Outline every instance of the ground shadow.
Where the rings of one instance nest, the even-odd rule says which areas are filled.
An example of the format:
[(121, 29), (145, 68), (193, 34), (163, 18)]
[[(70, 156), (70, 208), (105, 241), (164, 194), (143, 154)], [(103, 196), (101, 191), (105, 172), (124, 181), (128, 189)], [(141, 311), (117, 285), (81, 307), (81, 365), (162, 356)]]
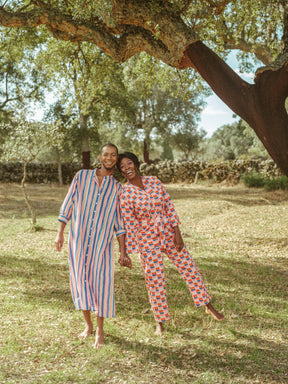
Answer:
[[(271, 342), (258, 337), (235, 333), (235, 340), (227, 342), (217, 339), (217, 344), (214, 338), (203, 333), (201, 337), (201, 342), (209, 346), (205, 351), (197, 346), (197, 342), (198, 338), (190, 334), (191, 345), (186, 343), (185, 347), (181, 346), (165, 346), (165, 335), (162, 345), (135, 340), (127, 339), (110, 333), (107, 338), (107, 342), (115, 344), (125, 351), (132, 351), (143, 359), (143, 364), (156, 363), (155, 369), (163, 369), (173, 366), (173, 368), (182, 371), (182, 377), (194, 379), (204, 371), (209, 372), (213, 374), (220, 373), (228, 374), (231, 379), (236, 381), (239, 376), (248, 382), (257, 374), (257, 378), (258, 382), (266, 382), (276, 380), (277, 383), (286, 383), (287, 377), (288, 348), (280, 343), (276, 342)], [(123, 378), (128, 377), (131, 369), (128, 365), (122, 367)], [(223, 355), (223, 350), (230, 350), (225, 355)]]

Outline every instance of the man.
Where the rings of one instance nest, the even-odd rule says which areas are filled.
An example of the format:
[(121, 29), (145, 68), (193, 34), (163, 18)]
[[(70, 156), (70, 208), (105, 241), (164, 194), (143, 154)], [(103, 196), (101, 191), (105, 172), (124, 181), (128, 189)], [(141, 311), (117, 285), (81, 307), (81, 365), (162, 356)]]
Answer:
[(86, 324), (85, 330), (78, 337), (82, 339), (93, 333), (93, 324), (91, 320), (90, 311), (94, 311), (97, 317), (97, 327), (94, 348), (101, 348), (104, 344), (104, 318), (115, 317), (114, 282), (114, 260), (113, 235), (115, 230), (119, 244), (120, 252), (119, 265), (131, 268), (131, 259), (126, 255), (125, 246), (125, 232), (119, 209), (119, 197), (121, 186), (112, 176), (118, 157), (118, 150), (114, 144), (108, 143), (102, 147), (99, 157), (102, 168), (94, 170), (81, 170), (77, 172), (61, 207), (59, 218), (60, 224), (55, 241), (56, 249), (61, 252), (64, 241), (64, 230), (69, 220), (71, 220), (71, 226), (68, 243), (69, 253), (70, 287), (75, 307), (82, 310)]

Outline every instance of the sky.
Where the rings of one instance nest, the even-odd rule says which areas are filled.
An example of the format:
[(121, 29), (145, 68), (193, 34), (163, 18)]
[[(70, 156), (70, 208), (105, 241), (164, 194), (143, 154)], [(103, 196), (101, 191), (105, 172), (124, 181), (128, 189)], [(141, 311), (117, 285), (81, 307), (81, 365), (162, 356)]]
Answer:
[(201, 119), (199, 123), (199, 127), (203, 128), (207, 133), (207, 137), (211, 137), (211, 136), (215, 130), (223, 125), (232, 123), (238, 120), (234, 116), (233, 118), (233, 113), (231, 109), (224, 103), (222, 101), (217, 95), (213, 93), (214, 94), (204, 100), (208, 103), (201, 114)]
[[(199, 128), (203, 128), (207, 133), (207, 137), (211, 137), (211, 136), (215, 130), (223, 125), (232, 123), (240, 119), (237, 117), (233, 117), (233, 113), (231, 109), (213, 92), (213, 94), (207, 98), (205, 100), (207, 104), (201, 115), (201, 119), (199, 123)], [(236, 57), (236, 53), (231, 53), (228, 57), (227, 64), (246, 81), (253, 84), (254, 73), (240, 73), (238, 63)]]

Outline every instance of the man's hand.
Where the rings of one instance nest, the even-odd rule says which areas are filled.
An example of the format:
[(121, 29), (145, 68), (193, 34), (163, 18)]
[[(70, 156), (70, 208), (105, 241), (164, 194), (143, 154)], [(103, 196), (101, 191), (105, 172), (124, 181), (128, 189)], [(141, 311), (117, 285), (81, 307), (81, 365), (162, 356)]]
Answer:
[(58, 232), (55, 240), (55, 244), (57, 251), (61, 252), (64, 242), (64, 236), (63, 232)]
[(62, 221), (60, 221), (58, 230), (57, 235), (55, 240), (55, 244), (56, 248), (59, 252), (61, 251), (64, 243), (64, 230), (66, 226), (66, 224)]
[(184, 240), (183, 242), (182, 236), (180, 230), (178, 226), (174, 227), (175, 232), (174, 237), (174, 243), (178, 252), (179, 252), (183, 249), (184, 245)]
[(130, 258), (127, 254), (120, 254), (119, 263), (122, 267), (128, 267), (130, 270), (132, 267), (132, 262)]

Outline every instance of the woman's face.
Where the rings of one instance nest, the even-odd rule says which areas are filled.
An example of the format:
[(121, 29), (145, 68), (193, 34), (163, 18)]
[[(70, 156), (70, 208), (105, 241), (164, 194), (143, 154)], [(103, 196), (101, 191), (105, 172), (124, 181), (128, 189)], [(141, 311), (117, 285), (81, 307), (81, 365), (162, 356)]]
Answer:
[(137, 168), (132, 160), (128, 158), (125, 157), (121, 160), (120, 165), (120, 170), (123, 176), (128, 180), (132, 180), (136, 177), (138, 176), (138, 172)]

